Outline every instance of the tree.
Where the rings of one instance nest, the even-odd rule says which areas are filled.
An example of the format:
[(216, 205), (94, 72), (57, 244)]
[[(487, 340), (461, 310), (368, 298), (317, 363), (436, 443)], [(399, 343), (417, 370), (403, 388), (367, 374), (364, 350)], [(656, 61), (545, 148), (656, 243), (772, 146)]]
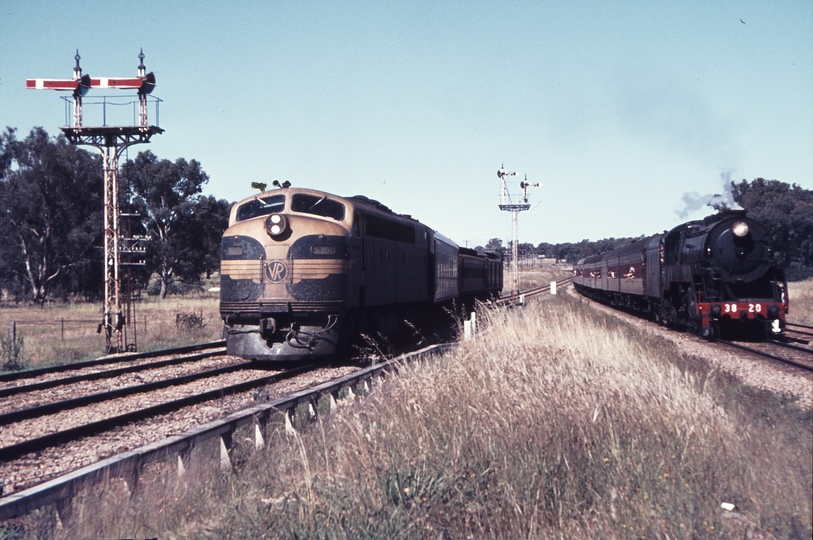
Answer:
[(140, 213), (144, 229), (151, 239), (147, 247), (147, 270), (158, 275), (161, 284), (160, 297), (165, 299), (172, 284), (177, 281), (197, 281), (204, 270), (208, 275), (215, 269), (215, 259), (219, 261), (219, 255), (212, 243), (219, 245), (219, 238), (227, 223), (229, 202), (200, 196), (202, 187), (208, 180), (208, 175), (202, 170), (199, 161), (180, 158), (173, 162), (166, 159), (159, 160), (151, 151), (140, 152), (135, 160), (128, 161), (123, 165), (121, 173), (122, 183), (128, 186), (129, 203)]
[(199, 198), (190, 205), (186, 207), (181, 215), (181, 233), (184, 238), (184, 243), (188, 245), (190, 249), (202, 255), (199, 262), (200, 266), (200, 271), (210, 278), (212, 274), (220, 269), (220, 257), (221, 237), (228, 225), (231, 203), (223, 199), (219, 200), (212, 196)]
[(735, 200), (747, 210), (749, 216), (763, 223), (768, 229), (773, 239), (773, 248), (781, 252), (786, 263), (796, 263), (809, 269), (813, 268), (813, 191), (806, 190), (796, 184), (790, 185), (780, 181), (758, 178), (749, 183), (743, 179), (739, 184), (732, 182), (732, 191)]
[(83, 278), (102, 266), (100, 251), (95, 248), (101, 236), (102, 184), (101, 158), (69, 144), (62, 135), (52, 140), (43, 128), (34, 128), (24, 141), (18, 141), (14, 129), (8, 128), (0, 137), (0, 232), (0, 252), (3, 256), (3, 269), (0, 274), (6, 285), (29, 291), (35, 301), (42, 305), (56, 287), (65, 294), (77, 291), (83, 284)]
[(503, 256), (506, 248), (502, 244), (502, 239), (498, 238), (493, 238), (488, 241), (485, 247), (485, 251), (498, 254), (498, 255)]

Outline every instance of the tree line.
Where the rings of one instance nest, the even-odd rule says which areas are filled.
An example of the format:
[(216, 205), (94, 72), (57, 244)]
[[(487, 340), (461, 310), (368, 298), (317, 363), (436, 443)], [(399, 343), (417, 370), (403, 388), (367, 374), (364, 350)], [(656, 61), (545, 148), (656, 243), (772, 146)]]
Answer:
[[(42, 304), (50, 298), (82, 297), (91, 300), (103, 297), (103, 209), (104, 193), (102, 159), (98, 152), (90, 152), (69, 143), (64, 136), (50, 137), (43, 128), (33, 128), (25, 139), (19, 140), (15, 129), (9, 127), (0, 136), (0, 286), (8, 297), (18, 301), (32, 301)], [(210, 180), (198, 161), (159, 159), (148, 150), (121, 165), (119, 176), (120, 211), (130, 217), (122, 220), (122, 228), (128, 235), (147, 237), (143, 265), (131, 267), (132, 288), (146, 289), (152, 281), (154, 292), (163, 298), (174, 289), (199, 286), (201, 278), (219, 270), (220, 237), (227, 224), (231, 202), (202, 194), (202, 187)]]
[[(782, 264), (787, 268), (788, 279), (802, 279), (813, 275), (813, 191), (804, 189), (796, 184), (788, 184), (780, 181), (758, 178), (752, 181), (731, 182), (731, 190), (734, 200), (747, 211), (747, 215), (757, 220), (766, 226), (772, 239), (772, 246)], [(570, 242), (554, 244), (543, 242), (535, 246), (529, 243), (519, 243), (517, 247), (521, 258), (534, 258), (541, 257), (572, 264), (585, 257), (609, 251), (645, 237), (608, 238), (592, 241), (586, 239), (575, 243)], [(511, 255), (511, 245), (503, 246), (501, 238), (493, 238), (484, 246), (477, 246), (478, 250), (495, 252), (507, 257)], [(715, 210), (709, 208), (710, 215)]]
[[(92, 301), (103, 296), (103, 173), (101, 156), (71, 144), (61, 135), (52, 138), (39, 126), (20, 141), (13, 127), (0, 134), (0, 287), (11, 299), (41, 303), (51, 298), (82, 297)], [(165, 297), (169, 293), (200, 286), (202, 276), (209, 277), (219, 270), (220, 236), (227, 226), (231, 202), (202, 194), (202, 188), (210, 179), (196, 159), (160, 159), (148, 150), (122, 164), (119, 175), (120, 209), (129, 216), (123, 227), (128, 235), (147, 237), (144, 265), (130, 268), (132, 287)], [(731, 184), (733, 197), (753, 217), (765, 224), (773, 237), (773, 245), (789, 268), (789, 277), (805, 277), (813, 273), (813, 191), (774, 180), (759, 179)], [(560, 243), (518, 244), (521, 257), (543, 257), (572, 264), (584, 257), (613, 249), (638, 238), (607, 238), (603, 240)], [(505, 255), (511, 250), (495, 237), (483, 249)]]

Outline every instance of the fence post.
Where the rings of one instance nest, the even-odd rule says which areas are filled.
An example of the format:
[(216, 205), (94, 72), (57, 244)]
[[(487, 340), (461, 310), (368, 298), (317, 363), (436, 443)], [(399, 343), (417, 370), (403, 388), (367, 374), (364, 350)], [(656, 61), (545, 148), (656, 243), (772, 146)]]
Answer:
[(65, 317), (61, 318), (61, 338), (64, 342), (64, 318)]
[(16, 343), (16, 321), (12, 321), (11, 323), (10, 321), (9, 334), (12, 344)]

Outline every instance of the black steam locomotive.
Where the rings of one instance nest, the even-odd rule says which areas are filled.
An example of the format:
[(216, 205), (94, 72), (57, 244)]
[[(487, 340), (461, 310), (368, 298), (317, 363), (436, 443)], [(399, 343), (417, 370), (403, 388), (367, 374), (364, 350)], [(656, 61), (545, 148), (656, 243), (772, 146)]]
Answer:
[(744, 210), (725, 210), (702, 220), (684, 223), (667, 232), (643, 239), (604, 254), (588, 257), (578, 262), (574, 270), (574, 285), (581, 294), (615, 306), (646, 312), (660, 323), (689, 329), (707, 338), (712, 338), (733, 328), (745, 335), (759, 339), (767, 335), (781, 333), (788, 310), (787, 286), (783, 270), (775, 259), (765, 227), (745, 215)]
[(418, 322), (454, 301), (464, 305), (498, 296), (503, 284), (503, 265), (499, 257), (465, 249), (409, 216), (396, 214), (380, 203), (361, 196), (345, 198), (314, 190), (284, 187), (242, 200), (233, 206), (221, 246), (221, 314), (227, 330), (227, 353), (251, 359), (290, 361), (331, 354), (351, 342), (358, 334), (394, 336), (404, 321)]

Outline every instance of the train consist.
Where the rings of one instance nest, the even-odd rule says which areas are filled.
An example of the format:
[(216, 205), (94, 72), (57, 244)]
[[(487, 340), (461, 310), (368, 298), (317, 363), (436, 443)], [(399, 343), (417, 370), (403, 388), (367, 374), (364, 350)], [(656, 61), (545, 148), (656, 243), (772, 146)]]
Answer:
[(782, 267), (775, 260), (766, 230), (761, 224), (745, 216), (745, 211), (726, 210), (701, 220), (681, 224), (670, 231), (640, 240), (612, 251), (582, 259), (574, 268), (574, 285), (581, 294), (615, 306), (637, 310), (648, 314), (660, 323), (689, 329), (707, 338), (734, 331), (746, 336), (757, 338), (780, 333), (784, 327), (788, 306), (787, 286)]
[(227, 353), (256, 360), (293, 361), (332, 354), (348, 345), (359, 334), (395, 336), (404, 320), (419, 321), (453, 302), (468, 304), (498, 296), (503, 284), (503, 265), (499, 257), (462, 248), (429, 227), (405, 215), (396, 214), (382, 204), (362, 196), (342, 197), (315, 190), (284, 187), (248, 198), (234, 204), (221, 246), (221, 314), (227, 330)]

